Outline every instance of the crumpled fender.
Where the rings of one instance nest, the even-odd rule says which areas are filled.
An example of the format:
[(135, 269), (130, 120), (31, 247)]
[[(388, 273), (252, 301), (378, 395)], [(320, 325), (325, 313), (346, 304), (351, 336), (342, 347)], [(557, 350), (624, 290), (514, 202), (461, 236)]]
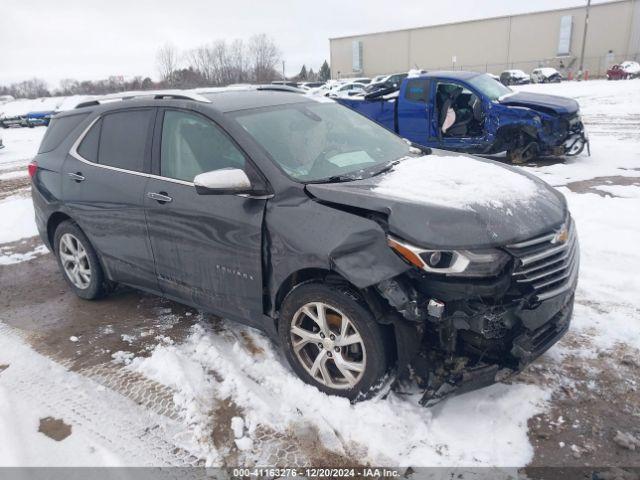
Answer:
[(302, 199), (284, 194), (267, 202), (265, 215), (264, 256), (264, 274), (273, 306), (280, 286), (294, 273), (307, 269), (319, 269), (336, 272), (360, 290), (407, 271), (411, 267), (400, 259), (388, 246), (385, 232), (375, 221), (346, 211), (323, 204), (310, 198)]

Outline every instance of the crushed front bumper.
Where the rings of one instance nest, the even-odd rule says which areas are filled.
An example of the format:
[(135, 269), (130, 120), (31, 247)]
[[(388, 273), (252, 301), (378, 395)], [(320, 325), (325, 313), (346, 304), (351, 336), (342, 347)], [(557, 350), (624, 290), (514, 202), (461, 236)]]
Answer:
[(568, 331), (573, 311), (574, 297), (573, 290), (541, 303), (534, 309), (510, 312), (521, 319), (514, 336), (508, 342), (510, 348), (505, 349), (500, 355), (493, 354), (491, 359), (483, 360), (483, 354), (475, 356), (476, 361), (452, 363), (450, 369), (444, 368), (439, 375), (423, 372), (420, 376), (428, 379), (420, 405), (431, 406), (450, 396), (465, 393), (506, 379), (518, 373), (555, 344)]

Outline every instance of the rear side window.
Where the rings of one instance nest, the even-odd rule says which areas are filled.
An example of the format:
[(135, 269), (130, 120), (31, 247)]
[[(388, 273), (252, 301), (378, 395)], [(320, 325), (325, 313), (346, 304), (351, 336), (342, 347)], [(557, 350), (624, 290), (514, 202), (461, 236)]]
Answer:
[(173, 111), (169, 110), (164, 113), (161, 147), (161, 175), (169, 178), (192, 182), (195, 176), (201, 173), (224, 168), (234, 168), (245, 169), (245, 157), (233, 143), (215, 124), (201, 116), (181, 111)]
[(426, 103), (428, 101), (429, 91), (429, 79), (411, 79), (407, 81), (406, 91), (405, 94), (405, 98), (410, 101)]
[(143, 171), (146, 147), (152, 118), (153, 110), (133, 110), (107, 114), (102, 118), (102, 122), (98, 152), (98, 163), (104, 165), (135, 171)]
[(83, 139), (77, 150), (78, 154), (85, 159), (95, 163), (97, 163), (99, 142), (100, 138), (100, 132), (102, 121), (101, 119), (94, 123)]
[(46, 132), (39, 149), (38, 153), (44, 153), (49, 152), (57, 148), (62, 142), (71, 132), (76, 127), (87, 117), (88, 113), (82, 113), (80, 114), (67, 116), (60, 118), (53, 118), (47, 128)]

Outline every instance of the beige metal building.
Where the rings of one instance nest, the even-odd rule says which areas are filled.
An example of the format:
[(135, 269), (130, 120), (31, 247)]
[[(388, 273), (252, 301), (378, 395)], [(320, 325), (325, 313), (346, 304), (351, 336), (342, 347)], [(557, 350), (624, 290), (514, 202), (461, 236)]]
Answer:
[[(578, 71), (585, 20), (585, 7), (577, 7), (423, 27), (330, 39), (331, 70), (333, 78), (368, 76), (405, 71), (416, 68), (429, 70), (440, 69), (455, 69), (485, 71), (497, 74), (506, 69), (522, 69), (528, 73), (538, 66), (552, 66), (568, 72)], [(592, 76), (602, 76), (611, 64), (630, 59), (640, 59), (640, 0), (617, 0), (609, 2), (591, 5), (585, 52), (585, 69)]]

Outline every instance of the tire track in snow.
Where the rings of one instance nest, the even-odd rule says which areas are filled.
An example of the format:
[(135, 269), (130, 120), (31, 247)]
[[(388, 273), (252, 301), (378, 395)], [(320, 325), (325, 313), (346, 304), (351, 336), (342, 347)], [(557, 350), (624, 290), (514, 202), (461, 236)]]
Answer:
[(22, 336), (9, 326), (0, 323), (0, 354), (5, 362), (11, 364), (0, 375), (0, 385), (26, 402), (47, 410), (51, 416), (62, 418), (73, 426), (82, 427), (97, 442), (113, 453), (128, 466), (176, 466), (183, 467), (200, 465), (200, 460), (169, 440), (177, 431), (181, 430), (181, 426), (171, 419), (149, 411), (119, 393), (105, 388), (95, 381), (68, 370), (61, 365), (37, 353), (24, 343)]

